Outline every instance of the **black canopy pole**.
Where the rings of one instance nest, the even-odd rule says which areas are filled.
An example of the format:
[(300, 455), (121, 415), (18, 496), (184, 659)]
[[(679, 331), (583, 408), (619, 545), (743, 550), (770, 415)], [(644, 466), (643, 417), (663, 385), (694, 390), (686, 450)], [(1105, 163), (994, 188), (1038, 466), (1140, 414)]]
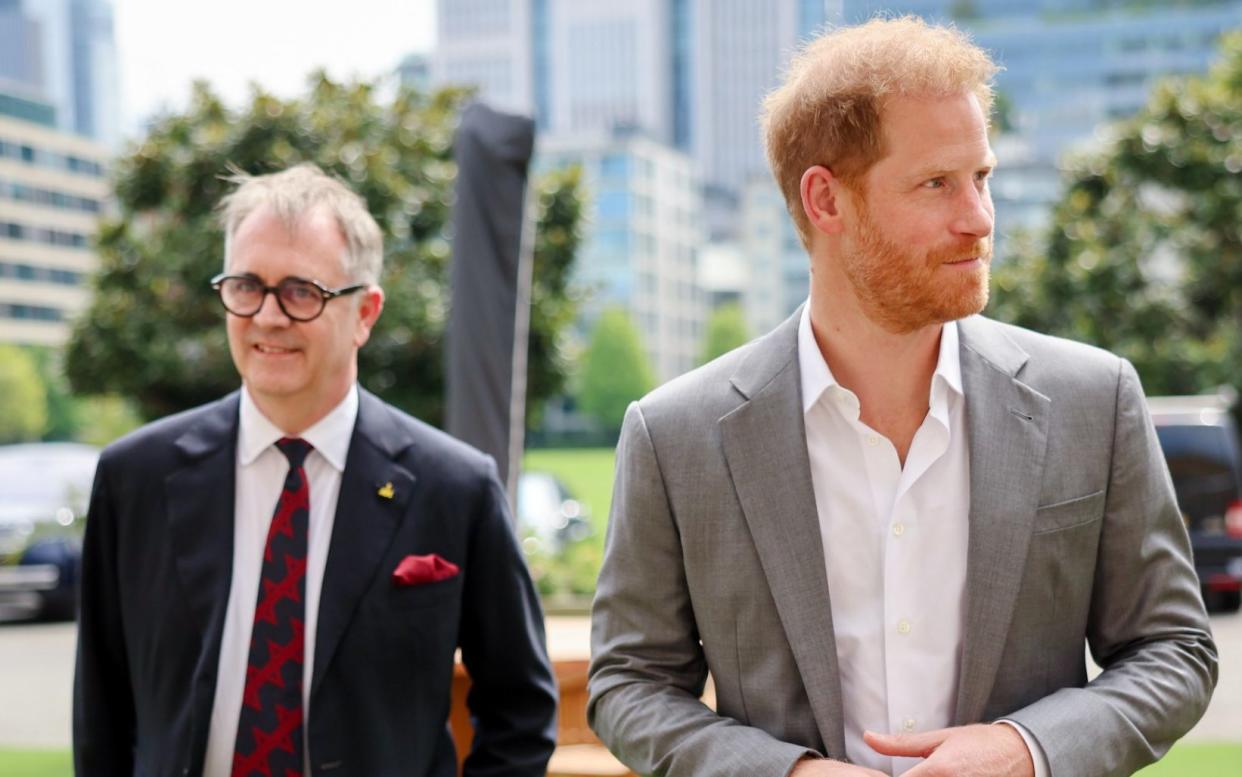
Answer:
[(512, 503), (524, 440), (527, 350), (531, 280), (533, 260), (534, 204), (528, 193), (528, 170), (534, 144), (534, 123), (530, 118), (499, 113), (477, 102), (465, 108), (453, 147), (458, 169), (453, 219), (453, 243), (450, 269), (451, 306), (446, 334), (446, 431), (494, 457)]

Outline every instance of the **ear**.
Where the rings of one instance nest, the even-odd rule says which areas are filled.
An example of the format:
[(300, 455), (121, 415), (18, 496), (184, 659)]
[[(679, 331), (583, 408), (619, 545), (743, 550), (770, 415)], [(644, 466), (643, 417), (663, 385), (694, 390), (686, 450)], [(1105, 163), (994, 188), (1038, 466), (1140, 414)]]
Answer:
[(817, 165), (807, 169), (803, 174), (800, 183), (800, 192), (803, 211), (812, 229), (824, 235), (840, 234), (844, 228), (841, 210), (841, 199), (843, 195), (843, 184), (827, 167)]
[(368, 340), (371, 332), (382, 311), (385, 297), (382, 288), (376, 285), (371, 285), (361, 291), (362, 298), (358, 308), (354, 340), (357, 347), (364, 345)]

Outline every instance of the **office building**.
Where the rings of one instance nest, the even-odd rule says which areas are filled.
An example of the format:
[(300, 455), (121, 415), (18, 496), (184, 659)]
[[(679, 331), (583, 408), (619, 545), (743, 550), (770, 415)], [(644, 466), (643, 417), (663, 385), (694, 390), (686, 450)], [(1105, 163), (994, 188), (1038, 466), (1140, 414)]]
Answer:
[(431, 73), (431, 62), (427, 56), (419, 53), (411, 53), (402, 59), (396, 69), (396, 74), (400, 83), (404, 86), (408, 86), (419, 92), (427, 92), (432, 86)]
[(690, 157), (640, 134), (612, 133), (585, 133), (579, 136), (543, 137), (538, 142), (537, 165), (541, 170), (580, 165), (589, 205), (585, 212), (586, 231), (576, 264), (576, 283), (592, 292), (580, 319), (579, 335), (585, 339), (600, 311), (616, 305), (628, 311), (640, 334), (658, 380), (665, 381), (693, 367), (702, 348), (706, 314), (706, 298), (698, 279), (697, 253), (703, 241), (698, 216), (700, 208), (699, 189)]
[(476, 87), (480, 98), (499, 110), (530, 115), (534, 114), (535, 98), (533, 86), (532, 10), (546, 3), (537, 0), (437, 0), (437, 44), (431, 59), (430, 73), (433, 85), (464, 85)]
[(476, 84), (481, 97), (499, 108), (534, 115), (541, 131), (553, 134), (634, 130), (692, 155), (703, 185), (738, 192), (748, 179), (765, 171), (758, 128), (758, 107), (763, 95), (772, 88), (799, 42), (841, 16), (841, 0), (784, 0), (775, 4), (745, 0), (634, 0), (625, 4), (602, 0), (439, 0), (439, 39), (432, 69), (432, 82)]
[[(57, 129), (49, 122), (39, 123), (17, 117), (39, 112), (28, 106), (22, 110), (0, 113), (0, 342), (55, 346), (68, 339), (71, 319), (89, 304), (89, 276), (98, 262), (91, 247), (96, 223), (110, 193), (106, 177), (108, 150), (101, 144)], [(10, 96), (0, 104), (11, 106), (19, 100)]]
[(0, 0), (0, 91), (50, 105), (54, 114), (55, 126), (62, 131), (90, 138), (114, 149), (119, 143), (119, 89), (112, 8), (108, 0)]

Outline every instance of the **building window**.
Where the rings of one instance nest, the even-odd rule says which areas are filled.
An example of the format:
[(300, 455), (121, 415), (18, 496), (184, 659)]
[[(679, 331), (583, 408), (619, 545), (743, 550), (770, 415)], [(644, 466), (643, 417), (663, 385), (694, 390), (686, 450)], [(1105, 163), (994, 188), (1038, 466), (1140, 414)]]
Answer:
[(625, 180), (629, 173), (629, 157), (622, 154), (607, 154), (602, 157), (600, 161), (600, 174), (602, 178)]
[(38, 282), (69, 286), (80, 286), (83, 279), (83, 274), (79, 272), (33, 265), (24, 263), (0, 262), (0, 278), (9, 278), (29, 282)]
[(60, 230), (28, 226), (10, 222), (0, 222), (0, 237), (5, 237), (16, 240), (24, 240), (58, 246), (77, 248), (86, 248), (89, 244), (89, 239), (85, 234)]
[(35, 305), (0, 303), (0, 318), (5, 318), (17, 320), (27, 320), (51, 322), (59, 322), (64, 320), (64, 313), (59, 309)]
[(627, 191), (603, 191), (599, 196), (597, 204), (598, 218), (603, 220), (628, 221), (630, 213), (630, 204)]
[(0, 197), (6, 197), (12, 200), (61, 209), (92, 213), (98, 213), (102, 207), (98, 200), (57, 191), (34, 187), (14, 182), (0, 182)]
[(0, 158), (14, 159), (30, 165), (68, 171), (77, 174), (98, 178), (105, 176), (105, 168), (101, 163), (69, 154), (61, 154), (10, 140), (0, 139)]

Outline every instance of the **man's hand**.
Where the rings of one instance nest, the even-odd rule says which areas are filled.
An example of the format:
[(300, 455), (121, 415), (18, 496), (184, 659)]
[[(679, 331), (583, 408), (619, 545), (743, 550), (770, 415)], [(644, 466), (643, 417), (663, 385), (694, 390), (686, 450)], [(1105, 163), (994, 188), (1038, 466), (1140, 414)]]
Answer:
[(887, 777), (884, 773), (858, 766), (838, 761), (823, 759), (805, 758), (795, 764), (788, 777)]
[(1031, 754), (1020, 734), (1011, 726), (1003, 724), (977, 724), (913, 734), (882, 735), (866, 732), (863, 737), (867, 744), (879, 753), (891, 756), (921, 758), (926, 759), (906, 773), (903, 777), (1034, 777), (1034, 765)]

